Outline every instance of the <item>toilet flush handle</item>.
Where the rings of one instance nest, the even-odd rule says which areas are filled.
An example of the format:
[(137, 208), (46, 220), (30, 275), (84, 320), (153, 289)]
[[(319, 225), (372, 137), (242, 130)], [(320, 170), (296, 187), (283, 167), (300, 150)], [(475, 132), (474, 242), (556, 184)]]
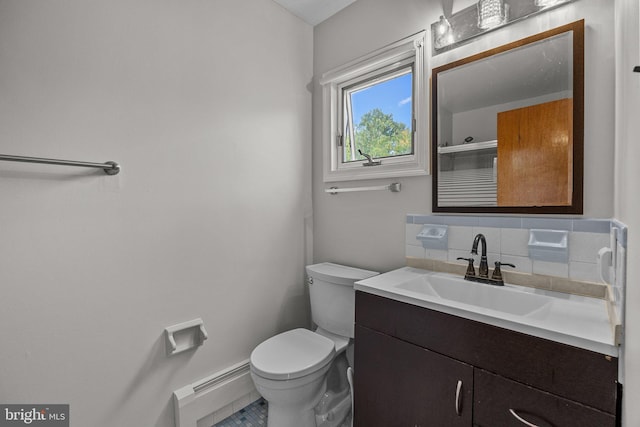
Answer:
[(313, 279), (312, 277), (308, 277), (307, 281), (308, 285), (312, 285), (313, 283)]

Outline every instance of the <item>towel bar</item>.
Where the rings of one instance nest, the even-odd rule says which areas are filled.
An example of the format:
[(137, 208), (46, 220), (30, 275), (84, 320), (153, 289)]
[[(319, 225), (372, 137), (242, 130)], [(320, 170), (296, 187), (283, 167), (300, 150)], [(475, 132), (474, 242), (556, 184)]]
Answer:
[(393, 192), (401, 192), (401, 183), (392, 183), (388, 185), (364, 187), (346, 188), (330, 187), (332, 188), (325, 189), (325, 192), (334, 195), (338, 193), (346, 192), (369, 191), (383, 191), (387, 190)]
[(107, 175), (115, 175), (119, 173), (121, 168), (118, 163), (111, 161), (103, 163), (82, 162), (78, 161), (65, 160), (41, 158), (20, 156), (6, 155), (0, 154), (0, 161), (26, 162), (31, 163), (48, 164), (70, 166), (83, 167), (98, 168), (103, 170)]

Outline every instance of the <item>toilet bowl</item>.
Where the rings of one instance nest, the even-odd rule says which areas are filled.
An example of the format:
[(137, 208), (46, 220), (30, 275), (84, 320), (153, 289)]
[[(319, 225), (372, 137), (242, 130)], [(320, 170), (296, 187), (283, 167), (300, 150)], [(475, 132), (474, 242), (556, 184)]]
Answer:
[(349, 354), (352, 346), (355, 300), (354, 283), (379, 273), (330, 263), (307, 266), (311, 304), (312, 318), (317, 327), (314, 331), (301, 328), (284, 332), (268, 339), (257, 346), (253, 351), (250, 358), (251, 375), (257, 390), (268, 403), (268, 427), (339, 427), (350, 424), (351, 398), (347, 374)]
[(251, 354), (251, 375), (257, 390), (269, 404), (268, 415), (268, 426), (291, 427), (316, 427), (314, 408), (322, 397), (326, 387), (326, 376), (335, 355), (335, 349), (333, 341), (306, 329), (296, 329), (275, 336), (262, 343)]

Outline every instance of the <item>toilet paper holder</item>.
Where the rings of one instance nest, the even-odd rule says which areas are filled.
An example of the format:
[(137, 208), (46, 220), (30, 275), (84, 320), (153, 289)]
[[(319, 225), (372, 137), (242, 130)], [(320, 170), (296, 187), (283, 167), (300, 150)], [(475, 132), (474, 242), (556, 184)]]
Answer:
[(167, 355), (171, 355), (180, 353), (189, 349), (197, 347), (203, 344), (204, 340), (208, 339), (208, 333), (204, 327), (203, 320), (199, 318), (167, 327), (165, 330), (166, 345)]

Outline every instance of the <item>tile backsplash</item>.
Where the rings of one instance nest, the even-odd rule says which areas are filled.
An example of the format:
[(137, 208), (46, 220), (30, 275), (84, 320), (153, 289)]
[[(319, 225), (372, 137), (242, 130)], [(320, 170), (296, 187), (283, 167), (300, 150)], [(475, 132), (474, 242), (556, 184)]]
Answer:
[[(614, 304), (621, 316), (626, 270), (626, 225), (611, 219), (575, 219), (553, 218), (468, 216), (430, 215), (409, 214), (406, 219), (406, 257), (465, 264), (467, 261), (457, 261), (458, 256), (468, 258), (475, 234), (482, 233), (486, 238), (489, 267), (493, 267), (495, 261), (514, 264), (515, 270), (505, 266), (504, 271), (513, 271), (528, 274), (558, 277), (580, 282), (602, 283), (598, 269), (598, 253), (601, 248), (615, 246), (613, 272), (614, 282), (612, 288)], [(531, 229), (542, 230), (559, 230), (568, 232), (568, 256), (541, 260), (530, 256), (529, 242)], [(436, 249), (416, 237), (423, 229), (426, 224), (447, 226), (447, 245)], [(476, 266), (480, 263), (477, 257)]]

